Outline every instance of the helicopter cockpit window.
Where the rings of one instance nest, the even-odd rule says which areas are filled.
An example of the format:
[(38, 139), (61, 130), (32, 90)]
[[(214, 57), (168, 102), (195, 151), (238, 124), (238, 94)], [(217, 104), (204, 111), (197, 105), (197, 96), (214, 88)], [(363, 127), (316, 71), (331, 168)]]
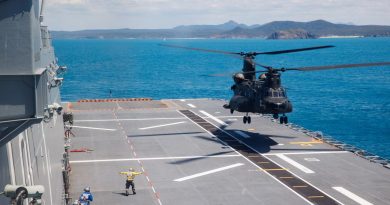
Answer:
[(281, 98), (286, 97), (285, 91), (283, 90), (269, 90), (268, 92), (268, 96), (277, 98)]

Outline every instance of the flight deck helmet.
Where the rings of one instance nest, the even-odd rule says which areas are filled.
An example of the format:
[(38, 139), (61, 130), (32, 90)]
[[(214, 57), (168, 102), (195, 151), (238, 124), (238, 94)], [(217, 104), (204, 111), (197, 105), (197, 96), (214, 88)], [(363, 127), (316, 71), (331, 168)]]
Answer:
[(233, 79), (235, 83), (239, 83), (245, 80), (245, 78), (243, 74), (241, 73), (237, 73), (233, 75)]

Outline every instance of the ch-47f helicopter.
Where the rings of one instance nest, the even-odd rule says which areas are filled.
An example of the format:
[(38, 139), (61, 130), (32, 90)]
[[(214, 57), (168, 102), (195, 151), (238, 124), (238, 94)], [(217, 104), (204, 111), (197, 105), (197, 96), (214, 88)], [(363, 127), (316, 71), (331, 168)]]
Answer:
[[(314, 71), (330, 69), (347, 68), (359, 67), (380, 66), (390, 65), (390, 62), (383, 62), (367, 63), (318, 66), (291, 68), (275, 68), (257, 63), (254, 60), (257, 55), (272, 55), (296, 52), (319, 49), (330, 48), (335, 46), (321, 46), (284, 50), (265, 52), (230, 52), (188, 47), (173, 45), (159, 44), (162, 46), (209, 52), (226, 54), (243, 60), (243, 65), (242, 72), (238, 72), (233, 75), (234, 84), (231, 88), (234, 94), (229, 103), (222, 106), (226, 109), (229, 109), (231, 114), (235, 111), (246, 113), (246, 114), (243, 118), (243, 123), (251, 123), (251, 118), (248, 113), (268, 114), (272, 114), (275, 120), (279, 118), (281, 124), (288, 124), (288, 118), (285, 114), (292, 112), (293, 108), (292, 104), (288, 98), (286, 93), (286, 89), (281, 85), (281, 72), (290, 71)], [(266, 70), (262, 70), (256, 71), (256, 64)], [(261, 73), (257, 78), (255, 73)]]

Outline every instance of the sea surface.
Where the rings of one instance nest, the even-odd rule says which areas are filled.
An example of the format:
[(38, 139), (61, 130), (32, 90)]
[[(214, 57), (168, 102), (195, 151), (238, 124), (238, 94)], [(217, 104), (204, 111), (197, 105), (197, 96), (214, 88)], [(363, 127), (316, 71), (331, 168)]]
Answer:
[[(247, 51), (268, 51), (334, 44), (335, 48), (278, 55), (258, 56), (256, 62), (277, 67), (290, 67), (390, 61), (390, 38), (353, 38), (348, 39), (283, 40), (243, 39), (196, 39), (138, 40), (134, 39), (118, 40), (53, 40), (55, 51), (61, 65), (67, 65), (68, 69), (62, 89), (62, 101), (75, 101), (81, 99), (108, 98), (111, 89), (113, 97), (150, 97), (154, 99), (209, 98), (230, 99), (232, 81), (231, 77), (210, 77), (209, 74), (240, 71), (243, 61), (226, 55), (186, 50), (159, 46), (160, 43), (236, 52)], [(386, 158), (390, 159), (390, 67), (374, 67), (370, 68), (356, 68), (308, 72), (291, 71), (282, 74), (282, 81), (294, 106), (294, 112), (289, 115), (289, 120), (311, 130), (320, 131), (335, 138)]]

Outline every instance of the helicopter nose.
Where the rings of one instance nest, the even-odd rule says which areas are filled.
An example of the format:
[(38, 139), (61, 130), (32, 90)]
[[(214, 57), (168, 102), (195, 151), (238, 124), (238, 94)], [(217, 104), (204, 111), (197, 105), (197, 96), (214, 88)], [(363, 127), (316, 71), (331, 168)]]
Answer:
[(282, 109), (280, 108), (284, 106), (282, 106), (283, 104), (282, 103), (271, 103), (271, 106), (273, 110), (277, 110), (275, 111)]
[(270, 106), (272, 110), (275, 110), (273, 111), (284, 113), (291, 112), (292, 108), (291, 103), (289, 101), (286, 101), (282, 102), (275, 102), (269, 103)]

